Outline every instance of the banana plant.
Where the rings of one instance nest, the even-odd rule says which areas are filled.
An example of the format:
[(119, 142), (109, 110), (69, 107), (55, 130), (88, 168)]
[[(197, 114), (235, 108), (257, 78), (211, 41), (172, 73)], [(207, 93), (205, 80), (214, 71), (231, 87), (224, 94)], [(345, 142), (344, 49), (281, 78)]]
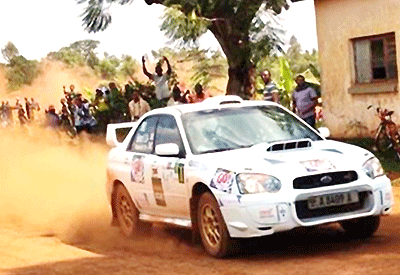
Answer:
[(291, 103), (292, 93), (295, 86), (296, 85), (294, 80), (293, 77), (288, 60), (284, 57), (280, 57), (279, 60), (280, 80), (277, 84), (277, 86), (280, 92), (280, 96), (281, 104), (286, 107), (290, 109), (291, 107)]

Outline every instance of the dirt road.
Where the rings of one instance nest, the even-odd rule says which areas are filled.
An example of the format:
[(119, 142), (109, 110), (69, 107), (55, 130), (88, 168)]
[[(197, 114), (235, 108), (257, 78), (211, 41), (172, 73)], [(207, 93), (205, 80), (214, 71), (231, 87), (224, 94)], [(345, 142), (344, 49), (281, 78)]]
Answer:
[[(228, 259), (214, 259), (207, 255), (199, 245), (192, 245), (190, 234), (187, 230), (156, 226), (146, 235), (142, 235), (133, 240), (128, 240), (120, 235), (118, 229), (109, 226), (110, 214), (104, 193), (105, 167), (105, 155), (106, 149), (103, 145), (86, 143), (79, 147), (56, 144), (43, 146), (42, 140), (33, 142), (20, 139), (3, 137), (0, 149), (9, 160), (1, 162), (0, 169), (2, 176), (0, 199), (0, 274), (7, 274), (159, 274), (230, 274), (234, 275), (255, 274), (386, 274), (400, 274), (400, 213), (398, 205), (392, 215), (382, 219), (380, 228), (373, 238), (366, 240), (347, 239), (339, 227), (334, 225), (298, 230), (292, 232), (256, 239), (241, 243), (241, 250), (239, 254)], [(395, 187), (396, 201), (400, 202), (400, 189)]]

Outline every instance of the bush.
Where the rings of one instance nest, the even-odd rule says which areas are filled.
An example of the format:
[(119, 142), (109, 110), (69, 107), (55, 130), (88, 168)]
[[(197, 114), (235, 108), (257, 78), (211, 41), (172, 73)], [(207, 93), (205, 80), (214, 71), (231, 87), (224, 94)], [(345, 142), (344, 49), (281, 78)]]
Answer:
[(39, 62), (35, 60), (28, 60), (21, 56), (16, 56), (11, 59), (6, 72), (6, 77), (8, 81), (8, 89), (12, 91), (18, 90), (20, 88), (24, 85), (28, 85), (32, 84), (33, 80), (38, 76), (40, 72), (39, 67)]

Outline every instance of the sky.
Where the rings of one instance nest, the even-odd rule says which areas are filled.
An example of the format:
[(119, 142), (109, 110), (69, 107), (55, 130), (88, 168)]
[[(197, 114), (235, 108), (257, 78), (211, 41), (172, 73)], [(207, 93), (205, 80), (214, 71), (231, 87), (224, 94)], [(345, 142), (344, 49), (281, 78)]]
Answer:
[[(129, 5), (112, 5), (110, 9), (112, 16), (112, 22), (105, 31), (89, 34), (82, 25), (82, 14), (84, 10), (85, 4), (78, 5), (75, 0), (15, 0), (11, 1), (3, 1), (0, 5), (2, 12), (0, 19), (0, 48), (4, 48), (8, 41), (11, 41), (25, 58), (40, 60), (45, 57), (49, 52), (56, 51), (77, 41), (86, 39), (99, 40), (100, 44), (96, 51), (101, 58), (104, 52), (119, 57), (123, 54), (130, 55), (139, 60), (145, 54), (149, 56), (152, 50), (157, 50), (165, 46), (169, 46), (168, 40), (160, 30), (160, 26), (162, 22), (163, 6), (155, 4), (149, 6), (142, 0), (135, 0)], [(295, 35), (304, 50), (318, 49), (316, 33), (314, 4), (313, 0), (307, 0), (291, 4), (290, 8), (279, 15), (281, 25), (287, 33), (285, 38), (288, 42), (291, 36)], [(219, 46), (212, 34), (208, 33), (199, 39), (201, 48), (217, 50)], [(0, 55), (0, 62), (5, 63), (2, 55)]]

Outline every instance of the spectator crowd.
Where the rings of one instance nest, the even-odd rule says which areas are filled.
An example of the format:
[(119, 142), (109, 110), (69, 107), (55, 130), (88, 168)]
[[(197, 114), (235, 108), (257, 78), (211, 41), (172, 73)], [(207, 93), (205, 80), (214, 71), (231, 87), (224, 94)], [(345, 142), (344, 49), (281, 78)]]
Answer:
[[(69, 87), (63, 86), (63, 95), (58, 106), (50, 105), (44, 112), (44, 118), (39, 120), (37, 114), (41, 109), (38, 102), (33, 98), (21, 101), (18, 97), (13, 105), (8, 101), (2, 101), (0, 109), (0, 121), (3, 129), (18, 124), (23, 127), (29, 127), (30, 123), (36, 124), (65, 133), (72, 138), (84, 131), (91, 134), (104, 134), (108, 123), (117, 123), (131, 121), (136, 121), (144, 114), (153, 109), (168, 106), (201, 102), (209, 96), (208, 92), (204, 90), (202, 85), (198, 82), (194, 87), (194, 91), (182, 91), (177, 83), (170, 88), (168, 81), (172, 71), (168, 58), (164, 57), (156, 64), (154, 74), (147, 71), (144, 56), (142, 62), (143, 72), (154, 85), (142, 85), (138, 83), (129, 82), (121, 88), (115, 82), (111, 82), (106, 85), (97, 88), (92, 98), (88, 98), (76, 90), (72, 83)], [(293, 94), (293, 108), (306, 122), (315, 127), (315, 108), (317, 104), (315, 92), (305, 84), (303, 76), (298, 76), (296, 80), (297, 86)], [(262, 91), (263, 99), (279, 103), (279, 93), (271, 78), (269, 70), (264, 70), (260, 75), (265, 85)], [(163, 63), (168, 69), (163, 73)]]

